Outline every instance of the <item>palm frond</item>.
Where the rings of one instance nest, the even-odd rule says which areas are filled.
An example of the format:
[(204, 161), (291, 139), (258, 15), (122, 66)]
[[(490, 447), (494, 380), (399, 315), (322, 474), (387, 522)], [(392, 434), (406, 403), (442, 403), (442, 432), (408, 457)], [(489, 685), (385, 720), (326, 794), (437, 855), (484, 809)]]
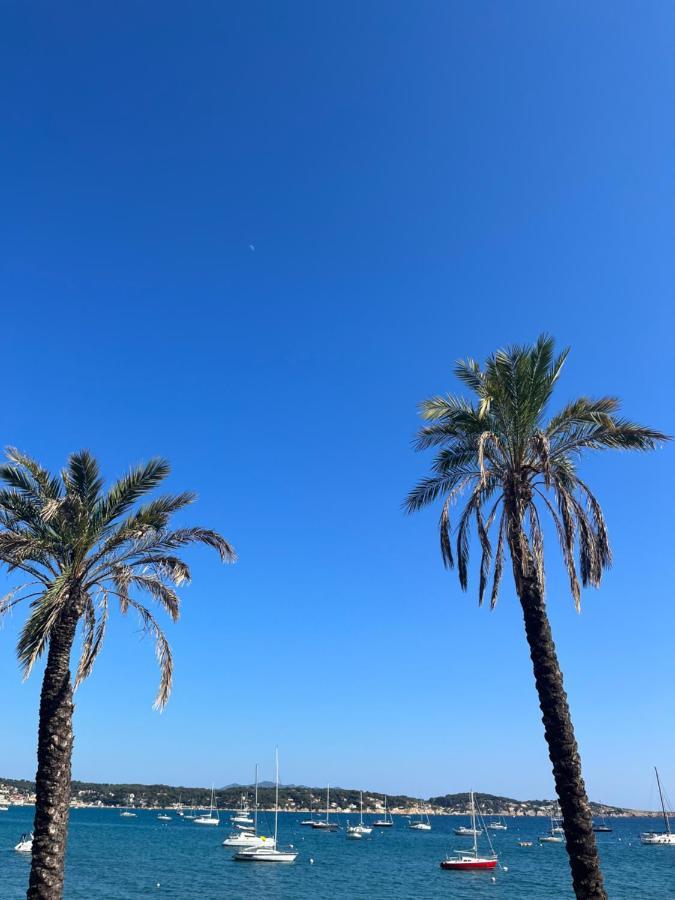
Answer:
[(24, 673), (24, 679), (28, 677), (34, 664), (44, 651), (50, 639), (54, 628), (68, 600), (68, 580), (66, 576), (59, 576), (48, 589), (30, 604), (32, 611), (24, 625), (21, 631), (17, 645), (17, 654)]
[(102, 598), (99, 604), (100, 614), (97, 620), (96, 609), (90, 596), (86, 596), (82, 621), (84, 634), (83, 639), (83, 646), (79, 661), (74, 684), (75, 691), (91, 673), (95, 661), (100, 651), (105, 634), (108, 616), (108, 593), (102, 589)]
[(147, 608), (133, 599), (129, 599), (129, 605), (139, 613), (144, 632), (153, 636), (155, 641), (156, 656), (160, 670), (160, 682), (154, 705), (154, 708), (161, 710), (165, 707), (171, 693), (173, 676), (173, 659), (171, 649), (168, 641), (158, 622)]
[(152, 597), (159, 602), (175, 623), (179, 619), (180, 611), (180, 602), (177, 594), (169, 585), (165, 584), (159, 576), (153, 573), (135, 573), (131, 579), (131, 584), (135, 587), (147, 592)]
[(172, 549), (195, 543), (201, 543), (215, 549), (218, 553), (222, 562), (227, 563), (234, 563), (237, 559), (236, 551), (230, 543), (216, 531), (199, 527), (190, 527), (175, 530), (165, 533), (157, 542), (157, 547)]
[(93, 511), (103, 486), (103, 481), (97, 461), (88, 450), (82, 450), (72, 454), (69, 458), (67, 466), (62, 475), (62, 479), (69, 492), (77, 496), (88, 511)]
[(495, 556), (495, 560), (492, 589), (491, 594), (490, 608), (494, 611), (497, 601), (503, 572), (504, 558), (505, 522), (507, 521), (505, 515), (502, 509), (498, 529), (498, 536)]
[(164, 459), (158, 457), (150, 460), (146, 463), (133, 468), (124, 476), (114, 483), (103, 498), (101, 498), (93, 515), (102, 526), (106, 526), (130, 509), (140, 498), (158, 486), (170, 473), (170, 464)]

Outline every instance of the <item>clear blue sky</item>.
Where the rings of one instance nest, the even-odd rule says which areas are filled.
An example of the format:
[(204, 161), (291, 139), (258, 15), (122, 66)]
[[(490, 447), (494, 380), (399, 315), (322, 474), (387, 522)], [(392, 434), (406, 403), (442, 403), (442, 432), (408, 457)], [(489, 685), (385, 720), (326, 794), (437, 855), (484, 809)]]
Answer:
[[(4, 383), (1, 437), (57, 468), (72, 449), (91, 447), (110, 477), (156, 453), (172, 460), (172, 487), (198, 490), (201, 500), (184, 519), (218, 528), (236, 544), (241, 562), (225, 570), (205, 550), (193, 553), (194, 581), (184, 592), (184, 618), (170, 633), (176, 652), (175, 695), (161, 717), (150, 709), (157, 680), (152, 649), (132, 620), (115, 620), (92, 679), (77, 693), (75, 777), (202, 784), (242, 781), (280, 745), (284, 780), (429, 794), (473, 788), (521, 797), (551, 796), (552, 780), (519, 612), (509, 579), (496, 612), (481, 609), (440, 566), (434, 513), (404, 518), (400, 501), (429, 463), (410, 449), (419, 400), (453, 385), (452, 362), (548, 331), (573, 349), (557, 398), (616, 392), (630, 416), (673, 433), (675, 8), (670, 3), (455, 2), (203, 3), (5, 3), (0, 34), (2, 101), (0, 278)], [(550, 609), (592, 798), (639, 806), (654, 802), (650, 768), (656, 761), (674, 791), (672, 450), (646, 456), (610, 455), (590, 461), (585, 471), (606, 509), (617, 562), (599, 592), (588, 592), (577, 617), (554, 551), (548, 561)], [(33, 776), (39, 672), (22, 685), (14, 654), (19, 614), (0, 630), (0, 677), (3, 687), (0, 775)]]

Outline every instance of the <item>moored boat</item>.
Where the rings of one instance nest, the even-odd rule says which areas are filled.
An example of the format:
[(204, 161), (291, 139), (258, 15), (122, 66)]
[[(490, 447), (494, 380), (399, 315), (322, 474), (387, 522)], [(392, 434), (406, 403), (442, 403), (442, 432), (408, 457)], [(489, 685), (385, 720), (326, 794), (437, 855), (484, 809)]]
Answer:
[(371, 834), (373, 830), (371, 826), (365, 824), (363, 820), (363, 796), (361, 791), (360, 793), (360, 816), (358, 825), (351, 826), (348, 822), (346, 830), (347, 837), (356, 838)]
[(655, 766), (655, 771), (664, 822), (664, 830), (659, 832), (655, 831), (642, 833), (640, 836), (641, 843), (645, 845), (662, 845), (675, 846), (675, 834), (671, 831), (670, 817), (667, 810), (662, 787), (658, 771)]
[(599, 833), (609, 833), (613, 831), (613, 828), (609, 825), (608, 825), (604, 816), (600, 816), (601, 820), (598, 824), (596, 821), (593, 825), (593, 831)]
[(410, 820), (408, 827), (412, 830), (427, 832), (432, 830), (432, 828), (429, 817), (427, 812), (419, 808), (416, 821)]
[(218, 826), (220, 823), (219, 812), (214, 803), (214, 786), (212, 785), (210, 805), (209, 813), (205, 815), (199, 815), (194, 818), (194, 824), (202, 826)]
[(317, 830), (331, 832), (338, 830), (338, 825), (335, 823), (330, 821), (330, 787), (328, 784), (327, 789), (327, 793), (326, 806), (325, 819), (317, 819), (310, 822), (312, 828)]
[(473, 846), (471, 850), (461, 850), (455, 851), (453, 856), (447, 856), (440, 864), (441, 869), (460, 871), (491, 870), (496, 868), (498, 860), (488, 834), (486, 836), (490, 849), (490, 854), (479, 854), (477, 839), (482, 830), (477, 827), (474, 794), (472, 790), (470, 794), (471, 812), (471, 833), (473, 837)]
[(14, 849), (16, 852), (27, 853), (31, 853), (33, 848), (33, 834), (32, 832), (28, 834), (26, 833), (21, 835), (19, 842), (15, 845)]
[(261, 845), (243, 848), (233, 857), (238, 861), (266, 863), (293, 863), (297, 857), (298, 853), (292, 845), (286, 848), (278, 848), (278, 841), (279, 782), (279, 771), (278, 750), (275, 750), (275, 767), (276, 773), (275, 796), (274, 836), (273, 843), (266, 841)]
[(255, 783), (254, 806), (253, 827), (246, 828), (238, 824), (234, 825), (236, 830), (223, 841), (223, 846), (238, 848), (250, 848), (267, 846), (272, 847), (276, 846), (274, 838), (258, 834), (258, 766), (256, 763), (255, 770)]
[(390, 828), (394, 826), (392, 815), (388, 813), (387, 806), (387, 797), (385, 794), (384, 799), (384, 814), (382, 818), (378, 818), (374, 823), (373, 821), (373, 826), (379, 828)]

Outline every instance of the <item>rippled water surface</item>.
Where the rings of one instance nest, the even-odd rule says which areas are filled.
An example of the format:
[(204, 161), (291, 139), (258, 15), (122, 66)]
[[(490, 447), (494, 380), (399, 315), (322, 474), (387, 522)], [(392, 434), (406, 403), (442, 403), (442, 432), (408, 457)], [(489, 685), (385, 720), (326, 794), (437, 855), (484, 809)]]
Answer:
[[(432, 833), (409, 831), (403, 818), (395, 819), (396, 827), (357, 841), (346, 840), (344, 832), (322, 833), (300, 826), (301, 815), (280, 815), (280, 843), (293, 843), (300, 852), (294, 865), (271, 865), (236, 863), (222, 842), (228, 831), (223, 822), (219, 828), (202, 827), (176, 817), (167, 823), (158, 822), (154, 812), (139, 811), (137, 818), (120, 818), (118, 810), (76, 810), (72, 812), (67, 868), (66, 900), (129, 900), (146, 897), (210, 900), (264, 898), (268, 900), (355, 900), (433, 900), (437, 898), (515, 900), (572, 897), (564, 845), (536, 845), (536, 838), (548, 823), (541, 819), (509, 819), (509, 831), (492, 836), (504, 870), (496, 870), (494, 883), (490, 872), (468, 873), (442, 871), (438, 866), (446, 851), (470, 845), (470, 841), (451, 834), (458, 821), (452, 817), (432, 817)], [(639, 844), (638, 833), (649, 828), (652, 820), (614, 820), (614, 833), (597, 835), (610, 900), (652, 900), (675, 897), (675, 847), (646, 847)], [(11, 850), (22, 832), (30, 828), (33, 808), (14, 808), (0, 815), (0, 899), (15, 900), (25, 897), (29, 860)], [(519, 848), (518, 838), (535, 840), (533, 848)]]

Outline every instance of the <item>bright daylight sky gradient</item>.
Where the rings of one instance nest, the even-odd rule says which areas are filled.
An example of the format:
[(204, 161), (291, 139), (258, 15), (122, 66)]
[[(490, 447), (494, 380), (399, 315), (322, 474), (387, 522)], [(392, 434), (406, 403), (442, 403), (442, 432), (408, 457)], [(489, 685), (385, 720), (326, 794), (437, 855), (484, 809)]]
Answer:
[[(195, 568), (179, 626), (168, 626), (176, 657), (175, 692), (163, 716), (151, 710), (157, 679), (152, 644), (139, 639), (137, 622), (116, 616), (93, 676), (77, 694), (75, 778), (220, 785), (250, 779), (256, 760), (270, 778), (274, 744), (280, 745), (283, 780), (428, 795), (471, 788), (523, 798), (552, 796), (552, 780), (522, 625), (509, 576), (496, 612), (477, 608), (475, 576), (467, 596), (440, 564), (434, 511), (407, 519), (399, 504), (430, 461), (411, 452), (420, 399), (453, 389), (452, 363), (548, 331), (573, 348), (555, 404), (579, 394), (618, 393), (628, 415), (673, 434), (673, 286), (675, 282), (675, 7), (669, 2), (220, 2), (5, 3), (0, 27), (3, 136), (1, 151), (2, 443), (17, 445), (56, 469), (73, 449), (90, 447), (110, 477), (156, 453), (173, 462), (172, 487), (201, 494), (183, 520), (218, 528), (236, 544), (241, 562), (225, 569), (206, 548), (190, 555)], [(592, 799), (641, 807), (654, 803), (652, 764), (675, 793), (673, 694), (673, 449), (646, 456), (611, 454), (589, 460), (584, 470), (605, 507), (616, 560), (600, 591), (584, 594), (582, 616), (575, 614), (553, 543), (548, 553), (550, 611)], [(14, 650), (21, 613), (0, 630), (1, 721), (0, 776), (33, 777), (40, 670), (22, 685)]]

